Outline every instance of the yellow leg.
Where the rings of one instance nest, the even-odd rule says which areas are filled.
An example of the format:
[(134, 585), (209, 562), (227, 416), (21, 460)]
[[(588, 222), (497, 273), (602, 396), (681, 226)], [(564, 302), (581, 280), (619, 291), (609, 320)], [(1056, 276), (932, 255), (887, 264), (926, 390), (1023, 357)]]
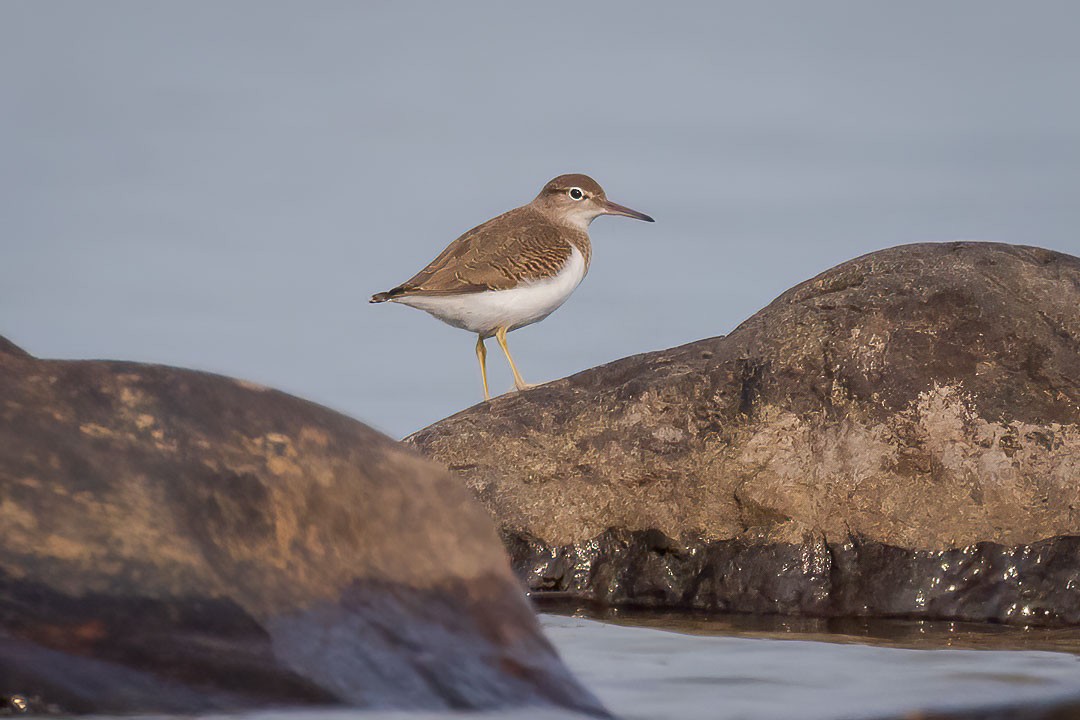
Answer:
[(507, 332), (506, 328), (501, 328), (496, 331), (496, 337), (502, 349), (508, 360), (514, 377), (516, 389), (520, 391), (534, 386), (526, 383), (521, 376), (516, 367), (512, 357), (509, 351), (506, 338)]
[(479, 362), (482, 378), (485, 402), (490, 400), (488, 385), (486, 374), (486, 349), (483, 335), (478, 335), (476, 347), (476, 354)]

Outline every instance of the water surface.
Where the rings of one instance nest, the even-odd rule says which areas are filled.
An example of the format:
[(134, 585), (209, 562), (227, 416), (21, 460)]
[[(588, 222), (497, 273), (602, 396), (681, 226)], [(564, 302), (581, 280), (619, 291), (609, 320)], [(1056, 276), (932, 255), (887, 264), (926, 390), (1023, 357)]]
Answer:
[[(1027, 705), (1080, 699), (1080, 658), (1076, 654), (1033, 650), (989, 650), (955, 649), (953, 633), (946, 628), (925, 629), (920, 640), (907, 633), (900, 643), (917, 645), (920, 649), (854, 644), (851, 637), (791, 632), (763, 639), (758, 631), (738, 630), (757, 637), (718, 634), (722, 628), (715, 624), (706, 635), (598, 622), (584, 618), (544, 615), (545, 629), (572, 670), (619, 716), (630, 719), (784, 719), (796, 716), (806, 719), (897, 717), (928, 710), (965, 710), (1002, 705)], [(972, 627), (965, 629), (969, 640), (980, 634)], [(1077, 651), (1075, 631), (1066, 642)], [(689, 628), (701, 633), (702, 623)], [(999, 647), (1012, 646), (1001, 639)]]
[[(617, 716), (629, 720), (811, 720), (912, 717), (923, 711), (959, 711), (1006, 706), (1032, 707), (1069, 701), (1080, 703), (1080, 659), (1075, 631), (1043, 631), (1026, 639), (1022, 628), (1005, 629), (971, 624), (962, 629), (916, 623), (874, 623), (873, 644), (866, 644), (867, 635), (828, 632), (810, 623), (758, 617), (699, 619), (637, 614), (632, 621), (655, 627), (599, 621), (583, 617), (543, 614), (541, 624), (568, 666)], [(580, 720), (581, 715), (547, 710), (525, 709), (513, 712), (459, 713), (316, 711), (258, 713), (244, 716), (244, 720), (448, 720)], [(1025, 648), (1030, 640), (1035, 646), (1070, 648), (1072, 653), (1032, 649), (959, 649), (976, 647)], [(217, 716), (204, 716), (200, 720), (218, 720)]]
[(823, 618), (777, 615), (734, 614), (673, 610), (602, 608), (580, 604), (574, 601), (540, 600), (537, 605), (541, 612), (597, 620), (608, 623), (632, 627), (652, 628), (692, 635), (776, 639), (794, 639), (847, 644), (853, 643), (916, 649), (942, 649), (951, 648), (1005, 650), (1043, 650), (1080, 655), (1080, 627), (1047, 627), (974, 622), (851, 617)]
[[(631, 354), (725, 333), (791, 286), (853, 256), (901, 243), (974, 239), (1035, 244), (1080, 255), (1080, 42), (1080, 2), (779, 0), (771, 2), (424, 2), (101, 0), (93, 2), (0, 2), (0, 332), (39, 356), (121, 358), (203, 368), (279, 387), (339, 409), (400, 437), (481, 400), (472, 337), (409, 308), (367, 305), (368, 296), (406, 279), (464, 230), (531, 198), (548, 178), (570, 170), (592, 173), (616, 200), (654, 215), (656, 224), (602, 217), (593, 225), (594, 261), (588, 277), (566, 305), (544, 322), (511, 334), (516, 360), (530, 383), (553, 379)], [(493, 392), (512, 387), (506, 366), (495, 347), (489, 361)]]

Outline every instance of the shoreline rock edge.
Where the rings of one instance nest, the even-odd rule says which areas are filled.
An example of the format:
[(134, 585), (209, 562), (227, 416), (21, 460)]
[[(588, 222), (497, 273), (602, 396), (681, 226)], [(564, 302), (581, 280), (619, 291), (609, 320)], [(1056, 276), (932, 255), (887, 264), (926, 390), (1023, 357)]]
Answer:
[[(489, 509), (511, 551), (515, 567), (535, 592), (550, 588), (603, 602), (799, 613), (844, 613), (1022, 622), (1078, 623), (1080, 602), (1080, 482), (1080, 258), (1035, 247), (964, 242), (900, 246), (855, 258), (787, 291), (728, 335), (630, 357), (460, 412), (405, 439), (425, 455), (450, 467)], [(716, 589), (709, 600), (696, 589), (708, 575)], [(950, 569), (930, 572), (938, 560)], [(997, 585), (985, 574), (1001, 571)]]

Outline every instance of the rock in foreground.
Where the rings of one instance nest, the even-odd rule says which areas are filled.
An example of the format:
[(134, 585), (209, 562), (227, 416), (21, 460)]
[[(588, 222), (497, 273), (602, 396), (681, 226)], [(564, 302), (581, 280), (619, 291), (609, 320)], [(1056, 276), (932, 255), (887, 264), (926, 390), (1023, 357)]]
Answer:
[(194, 713), (275, 705), (326, 704), (384, 708), (491, 708), (526, 705), (558, 706), (602, 714), (599, 704), (573, 680), (541, 633), (486, 514), (448, 474), (358, 422), (288, 395), (223, 377), (163, 367), (121, 363), (38, 361), (0, 337), (0, 694), (32, 697), (33, 707), (93, 713)]
[(628, 358), (460, 413), (414, 435), (409, 441), (462, 476), (499, 522), (516, 567), (536, 591), (555, 591), (607, 603), (825, 615), (885, 615), (1005, 621), (1080, 623), (1080, 318), (1080, 259), (1037, 248), (979, 243), (899, 246), (846, 263), (792, 289), (726, 336)]

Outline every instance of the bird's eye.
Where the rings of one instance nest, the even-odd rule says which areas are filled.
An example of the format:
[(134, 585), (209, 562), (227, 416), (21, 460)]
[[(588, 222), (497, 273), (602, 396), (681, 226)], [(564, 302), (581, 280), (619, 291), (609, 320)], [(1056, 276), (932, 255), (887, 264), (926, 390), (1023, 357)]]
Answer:
[(575, 200), (582, 200), (585, 196), (582, 190), (578, 187), (574, 187), (569, 189), (568, 193), (571, 198)]

